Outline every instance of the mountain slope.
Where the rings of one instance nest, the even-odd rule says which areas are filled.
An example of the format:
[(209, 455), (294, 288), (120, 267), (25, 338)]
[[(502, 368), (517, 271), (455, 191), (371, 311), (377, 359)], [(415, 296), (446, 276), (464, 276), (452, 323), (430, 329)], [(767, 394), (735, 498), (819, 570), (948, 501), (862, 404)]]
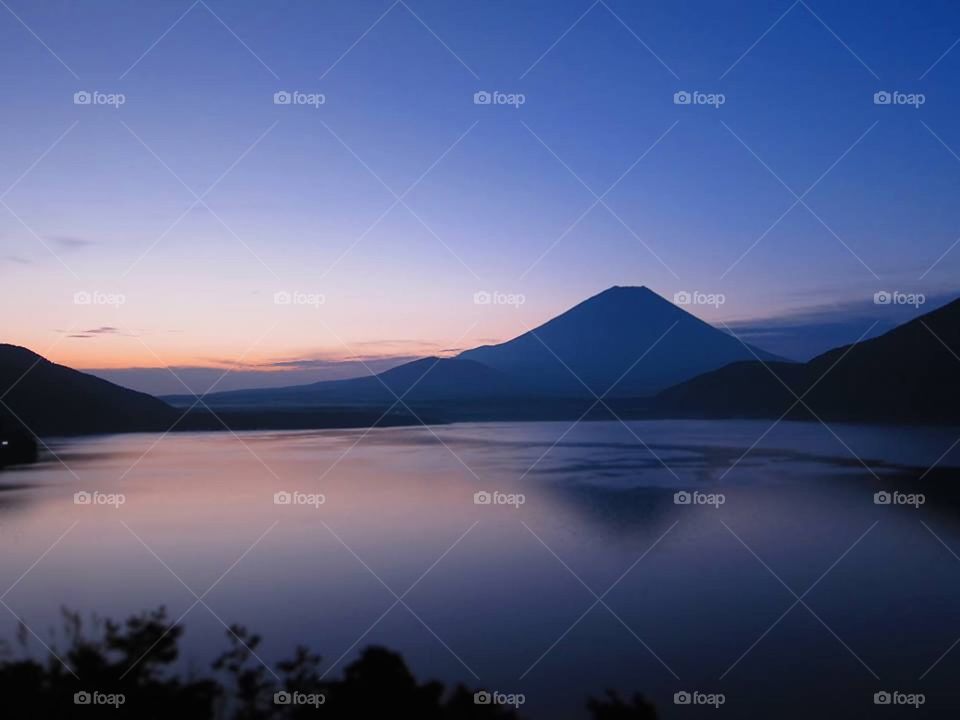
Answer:
[[(791, 407), (797, 399), (771, 374), (771, 369), (799, 396), (813, 388), (803, 400), (822, 419), (857, 420), (886, 422), (960, 423), (960, 299), (955, 301), (904, 324), (876, 338), (851, 346), (836, 348), (803, 364), (746, 362), (728, 366), (666, 390), (655, 398), (654, 404), (660, 414), (711, 417), (778, 417)], [(790, 417), (810, 417), (800, 405), (792, 411)]]
[[(551, 394), (576, 395), (589, 394), (583, 384), (599, 395), (611, 390), (611, 396), (638, 396), (651, 395), (672, 385), (736, 361), (753, 359), (754, 355), (735, 338), (698, 319), (645, 287), (613, 287), (585, 301), (535, 329), (505, 343), (465, 351), (458, 357), (479, 362), (513, 376), (532, 389)], [(761, 358), (773, 360), (773, 356), (758, 349), (753, 349)]]
[[(578, 377), (599, 395), (613, 388), (612, 396), (645, 396), (700, 373), (755, 356), (736, 339), (691, 315), (644, 287), (614, 287), (589, 299), (524, 335), (499, 345), (476, 348), (451, 359), (427, 358), (410, 362), (374, 376), (273, 389), (222, 392), (206, 395), (203, 400), (212, 407), (305, 407), (322, 405), (391, 404), (410, 387), (415, 387), (405, 402), (420, 403), (509, 401), (522, 403), (529, 399), (587, 397), (591, 396)], [(164, 398), (175, 405), (189, 405), (194, 400), (189, 395)], [(773, 359), (771, 355), (755, 349), (760, 358)]]
[(39, 435), (49, 435), (158, 430), (167, 430), (180, 415), (172, 407), (154, 397), (124, 388), (87, 374), (51, 362), (23, 347), (0, 343), (0, 425), (18, 426), (22, 422), (28, 430)]
[[(401, 396), (406, 403), (424, 404), (445, 401), (460, 401), (465, 402), (523, 396), (523, 387), (502, 373), (470, 360), (444, 359), (429, 357), (403, 364), (377, 375), (281, 388), (213, 393), (204, 396), (204, 403), (213, 408), (238, 407), (306, 407), (329, 405), (391, 405)], [(191, 405), (195, 399), (191, 396), (172, 396), (166, 399), (175, 405)]]

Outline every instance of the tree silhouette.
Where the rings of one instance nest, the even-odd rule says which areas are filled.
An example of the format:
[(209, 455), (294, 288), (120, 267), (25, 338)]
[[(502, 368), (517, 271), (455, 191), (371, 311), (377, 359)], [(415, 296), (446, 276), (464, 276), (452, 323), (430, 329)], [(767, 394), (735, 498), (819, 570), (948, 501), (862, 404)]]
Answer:
[[(262, 639), (238, 624), (228, 628), (228, 648), (213, 661), (209, 675), (180, 677), (174, 670), (184, 626), (170, 623), (164, 607), (117, 622), (94, 618), (88, 627), (79, 614), (63, 610), (63, 650), (51, 646), (43, 661), (31, 657), (27, 630), (21, 625), (17, 643), (24, 656), (15, 658), (9, 644), (4, 644), (0, 670), (0, 696), (5, 717), (74, 719), (95, 717), (178, 720), (314, 720), (321, 705), (324, 719), (342, 720), (365, 717), (391, 717), (399, 713), (422, 720), (520, 720), (517, 711), (494, 703), (477, 704), (474, 691), (460, 684), (449, 691), (438, 681), (418, 682), (400, 655), (382, 647), (367, 647), (356, 661), (346, 666), (341, 679), (325, 679), (320, 670), (321, 657), (300, 645), (289, 659), (277, 663), (275, 672), (264, 665), (255, 654)], [(638, 694), (629, 705), (609, 691), (605, 700), (589, 699), (586, 706), (596, 720), (654, 720), (655, 709)]]

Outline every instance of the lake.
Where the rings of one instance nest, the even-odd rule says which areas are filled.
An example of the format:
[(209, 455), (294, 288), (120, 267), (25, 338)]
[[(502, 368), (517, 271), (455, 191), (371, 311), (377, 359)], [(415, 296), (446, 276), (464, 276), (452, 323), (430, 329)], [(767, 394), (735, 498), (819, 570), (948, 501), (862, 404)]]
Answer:
[[(525, 695), (521, 713), (529, 718), (585, 718), (584, 700), (609, 688), (652, 698), (664, 717), (812, 717), (932, 717), (959, 706), (960, 645), (960, 513), (958, 429), (909, 429), (804, 423), (678, 422), (496, 423), (342, 431), (127, 435), (50, 441), (57, 458), (0, 473), (0, 577), (2, 638), (14, 637), (17, 615), (47, 643), (62, 607), (117, 618), (162, 604), (185, 625), (184, 666), (202, 667), (227, 644), (224, 623), (241, 623), (265, 637), (259, 657), (271, 664), (304, 643), (323, 655), (325, 669), (335, 677), (366, 645), (379, 644), (401, 652), (417, 677)], [(924, 693), (924, 706), (875, 707), (874, 692)], [(675, 706), (675, 692), (699, 693), (724, 695), (720, 708)]]

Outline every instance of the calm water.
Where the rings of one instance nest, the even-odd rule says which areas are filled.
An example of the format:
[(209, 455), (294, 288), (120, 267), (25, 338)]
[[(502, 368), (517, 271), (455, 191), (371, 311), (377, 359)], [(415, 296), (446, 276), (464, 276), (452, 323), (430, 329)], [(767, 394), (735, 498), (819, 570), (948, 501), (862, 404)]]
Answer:
[[(524, 715), (534, 718), (579, 718), (587, 694), (645, 692), (665, 717), (688, 717), (699, 709), (674, 706), (675, 691), (724, 693), (722, 709), (699, 708), (708, 717), (848, 717), (933, 717), (960, 706), (960, 645), (934, 665), (960, 636), (960, 558), (960, 507), (956, 449), (922, 480), (917, 479), (955, 442), (960, 430), (913, 430), (833, 426), (781, 423), (730, 471), (732, 464), (770, 427), (768, 422), (581, 423), (552, 448), (569, 423), (498, 424), (364, 431), (116, 436), (52, 443), (61, 460), (0, 474), (0, 584), (4, 602), (45, 640), (64, 606), (117, 618), (164, 603), (175, 619), (206, 594), (186, 615), (185, 657), (201, 666), (226, 645), (224, 623), (242, 623), (264, 636), (261, 658), (272, 663), (301, 642), (323, 654), (326, 668), (335, 675), (367, 644), (381, 644), (402, 652), (417, 676), (526, 695)], [(927, 704), (918, 711), (873, 706), (874, 691), (924, 692)], [(922, 507), (874, 504), (874, 493), (883, 489), (926, 495)], [(673, 494), (681, 490), (723, 495), (723, 505), (677, 505)], [(74, 504), (77, 491), (124, 494), (122, 506)], [(322, 493), (323, 505), (275, 505), (275, 492)], [(522, 506), (474, 504), (477, 491), (524, 495)], [(0, 605), (0, 633), (12, 638), (16, 620)]]

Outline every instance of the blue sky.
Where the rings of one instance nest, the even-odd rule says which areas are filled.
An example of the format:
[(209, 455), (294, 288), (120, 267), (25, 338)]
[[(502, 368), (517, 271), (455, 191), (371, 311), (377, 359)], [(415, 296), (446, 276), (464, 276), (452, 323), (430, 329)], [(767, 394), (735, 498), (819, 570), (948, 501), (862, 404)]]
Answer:
[[(647, 285), (668, 298), (683, 290), (724, 294), (724, 305), (691, 308), (704, 319), (746, 329), (784, 324), (791, 339), (772, 349), (806, 357), (834, 343), (839, 322), (854, 341), (870, 322), (908, 316), (912, 309), (873, 306), (874, 292), (899, 290), (944, 299), (955, 291), (960, 249), (947, 252), (960, 235), (960, 98), (958, 94), (960, 9), (950, 2), (627, 2), (623, 0), (460, 2), (426, 0), (326, 2), (6, 2), (0, 10), (0, 52), (5, 103), (0, 121), (2, 153), (0, 223), (0, 291), (7, 303), (28, 303), (31, 311), (5, 324), (5, 338), (80, 367), (263, 365), (290, 361), (429, 354), (514, 336), (612, 284)], [(523, 294), (520, 307), (475, 306), (473, 293), (484, 290)], [(323, 307), (276, 306), (276, 291), (322, 294)], [(275, 105), (274, 93), (285, 90), (324, 95), (323, 105)], [(77, 91), (123, 94), (122, 106), (73, 104)], [(477, 91), (523, 94), (523, 105), (475, 105)], [(878, 91), (923, 94), (922, 106), (873, 103)], [(829, 334), (794, 321), (826, 308), (837, 313)], [(724, 95), (721, 106), (674, 104), (678, 91)], [(74, 304), (77, 291), (122, 296), (123, 305)]]

